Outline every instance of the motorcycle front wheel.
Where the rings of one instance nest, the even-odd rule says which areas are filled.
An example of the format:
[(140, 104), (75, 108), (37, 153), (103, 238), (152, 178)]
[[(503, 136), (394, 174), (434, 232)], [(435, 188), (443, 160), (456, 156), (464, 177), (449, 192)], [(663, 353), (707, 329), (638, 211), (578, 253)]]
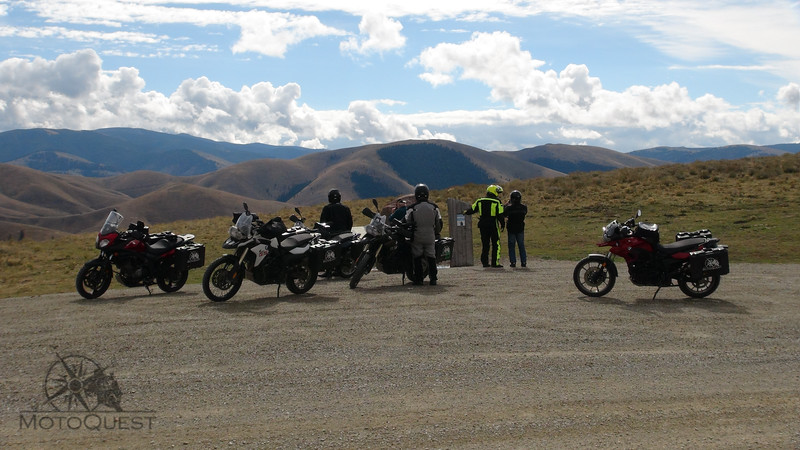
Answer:
[(581, 293), (587, 296), (594, 297), (600, 297), (611, 291), (615, 284), (616, 276), (608, 267), (609, 260), (606, 257), (593, 255), (585, 258), (578, 263), (575, 268), (573, 274), (573, 280), (575, 285)]
[(681, 291), (688, 296), (694, 298), (703, 298), (713, 293), (718, 287), (720, 283), (720, 275), (712, 275), (700, 279), (700, 280), (693, 281), (686, 279), (682, 279), (678, 280), (678, 284)]
[(241, 286), (243, 278), (243, 269), (239, 267), (237, 258), (232, 255), (224, 255), (209, 265), (203, 276), (202, 287), (205, 294), (211, 301), (220, 302), (226, 301), (233, 297), (238, 291)]
[(374, 263), (374, 256), (368, 253), (363, 253), (357, 262), (355, 270), (351, 277), (349, 285), (351, 289), (356, 288), (359, 282), (363, 275), (369, 272), (372, 267)]
[(289, 290), (295, 294), (302, 294), (308, 292), (314, 285), (317, 279), (318, 273), (310, 268), (308, 260), (289, 268), (286, 280), (286, 285)]
[(175, 261), (171, 261), (169, 262), (165, 262), (160, 266), (158, 275), (157, 276), (157, 284), (162, 291), (169, 293), (178, 291), (184, 286), (188, 278), (188, 268), (181, 271), (177, 270), (177, 265)]
[(113, 275), (112, 269), (109, 262), (99, 259), (95, 259), (86, 263), (80, 270), (76, 278), (76, 289), (81, 296), (87, 299), (94, 299), (101, 296), (109, 288)]

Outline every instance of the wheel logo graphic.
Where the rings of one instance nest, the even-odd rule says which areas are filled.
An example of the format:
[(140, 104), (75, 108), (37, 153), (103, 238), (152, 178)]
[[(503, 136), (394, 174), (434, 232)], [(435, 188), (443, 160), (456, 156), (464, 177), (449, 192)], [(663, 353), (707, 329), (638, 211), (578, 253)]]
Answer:
[(102, 405), (121, 412), (120, 402), (122, 393), (113, 375), (105, 373), (106, 368), (102, 368), (93, 359), (78, 355), (70, 355), (63, 357), (57, 355), (58, 359), (48, 369), (44, 384), (46, 404), (51, 406), (56, 411), (94, 411)]

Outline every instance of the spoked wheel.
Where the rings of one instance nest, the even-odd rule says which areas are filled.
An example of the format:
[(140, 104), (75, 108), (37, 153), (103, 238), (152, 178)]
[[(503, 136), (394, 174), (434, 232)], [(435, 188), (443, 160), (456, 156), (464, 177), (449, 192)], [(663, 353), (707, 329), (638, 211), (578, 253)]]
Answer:
[(243, 269), (239, 267), (237, 258), (232, 255), (224, 255), (213, 262), (208, 267), (203, 276), (202, 285), (205, 295), (211, 300), (217, 302), (223, 302), (228, 300), (236, 294), (241, 286), (243, 278)]
[(81, 296), (87, 299), (93, 299), (101, 296), (107, 290), (110, 285), (113, 275), (110, 263), (100, 259), (96, 259), (86, 263), (80, 270), (76, 278), (76, 289)]
[(370, 271), (374, 262), (374, 255), (367, 253), (363, 253), (356, 263), (356, 267), (354, 272), (350, 280), (349, 286), (352, 289), (356, 288), (360, 280), (364, 275)]
[(713, 293), (718, 288), (720, 281), (720, 275), (711, 275), (695, 281), (684, 279), (680, 279), (678, 283), (681, 291), (688, 296), (694, 298), (703, 298)]
[(289, 290), (295, 294), (301, 294), (305, 293), (311, 289), (317, 280), (318, 273), (310, 268), (308, 260), (304, 260), (303, 262), (294, 266), (289, 269), (286, 280), (286, 285)]
[(174, 260), (162, 263), (157, 278), (157, 284), (162, 291), (169, 293), (178, 291), (184, 286), (188, 278), (188, 269), (178, 270), (176, 262)]
[(611, 291), (614, 286), (616, 278), (616, 272), (610, 268), (612, 263), (608, 258), (601, 256), (588, 256), (579, 262), (576, 266), (573, 273), (573, 281), (578, 290), (585, 295), (592, 297), (599, 297), (604, 295)]

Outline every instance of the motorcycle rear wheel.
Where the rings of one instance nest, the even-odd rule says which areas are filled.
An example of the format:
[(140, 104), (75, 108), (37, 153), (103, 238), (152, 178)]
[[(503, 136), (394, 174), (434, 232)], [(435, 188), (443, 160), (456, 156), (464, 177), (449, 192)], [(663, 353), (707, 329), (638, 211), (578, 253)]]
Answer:
[(678, 284), (681, 291), (688, 296), (694, 298), (703, 298), (713, 293), (718, 287), (721, 279), (720, 275), (711, 275), (696, 281), (692, 281), (687, 279), (682, 279), (678, 280)]
[(188, 268), (181, 271), (177, 270), (175, 261), (163, 263), (159, 269), (159, 273), (157, 277), (157, 284), (162, 291), (169, 293), (178, 291), (184, 286), (188, 278)]
[(351, 277), (349, 285), (351, 289), (356, 288), (360, 280), (364, 274), (368, 273), (371, 269), (374, 263), (374, 256), (368, 253), (366, 253), (361, 255), (356, 264), (355, 270)]
[(289, 290), (295, 294), (302, 294), (308, 292), (316, 282), (318, 275), (317, 271), (311, 269), (307, 260), (294, 266), (289, 269), (286, 280), (286, 285)]
[(616, 276), (613, 271), (609, 270), (608, 263), (608, 259), (602, 256), (593, 255), (585, 258), (578, 263), (575, 268), (573, 274), (573, 280), (575, 285), (581, 293), (587, 296), (594, 297), (600, 297), (611, 291), (615, 284)]
[(205, 294), (211, 301), (222, 302), (229, 300), (237, 293), (241, 286), (243, 278), (243, 273), (242, 268), (238, 266), (238, 261), (234, 255), (224, 255), (209, 265), (203, 276), (202, 287)]
[(354, 273), (356, 269), (357, 264), (356, 257), (354, 257), (348, 253), (348, 254), (343, 255), (341, 261), (339, 265), (336, 269), (336, 275), (337, 275), (343, 278), (350, 278)]
[(110, 263), (99, 259), (95, 259), (86, 263), (80, 270), (76, 278), (76, 288), (78, 293), (83, 297), (87, 299), (94, 299), (100, 297), (107, 290), (110, 285), (113, 275)]

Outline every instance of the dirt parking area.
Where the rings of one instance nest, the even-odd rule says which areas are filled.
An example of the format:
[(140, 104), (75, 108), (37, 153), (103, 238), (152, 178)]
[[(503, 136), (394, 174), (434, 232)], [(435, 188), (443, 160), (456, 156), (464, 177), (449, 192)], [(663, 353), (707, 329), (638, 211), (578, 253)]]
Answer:
[[(736, 264), (709, 299), (689, 300), (676, 288), (659, 291), (620, 280), (609, 295), (600, 299), (583, 298), (571, 283), (573, 262), (533, 260), (526, 269), (443, 268), (438, 287), (402, 285), (400, 277), (371, 272), (354, 291), (342, 279), (320, 280), (308, 294), (300, 296), (247, 282), (233, 300), (217, 304), (206, 300), (199, 285), (189, 285), (176, 294), (147, 293), (145, 289), (113, 289), (97, 300), (86, 301), (73, 292), (35, 297), (0, 299), (0, 398), (0, 447), (5, 448), (173, 448), (684, 448), (800, 448), (800, 284), (797, 265)], [(97, 401), (86, 380), (95, 368), (102, 375), (113, 375), (121, 394), (118, 411)], [(84, 373), (83, 386), (65, 386), (67, 366)], [(69, 387), (85, 398), (64, 409)]]

